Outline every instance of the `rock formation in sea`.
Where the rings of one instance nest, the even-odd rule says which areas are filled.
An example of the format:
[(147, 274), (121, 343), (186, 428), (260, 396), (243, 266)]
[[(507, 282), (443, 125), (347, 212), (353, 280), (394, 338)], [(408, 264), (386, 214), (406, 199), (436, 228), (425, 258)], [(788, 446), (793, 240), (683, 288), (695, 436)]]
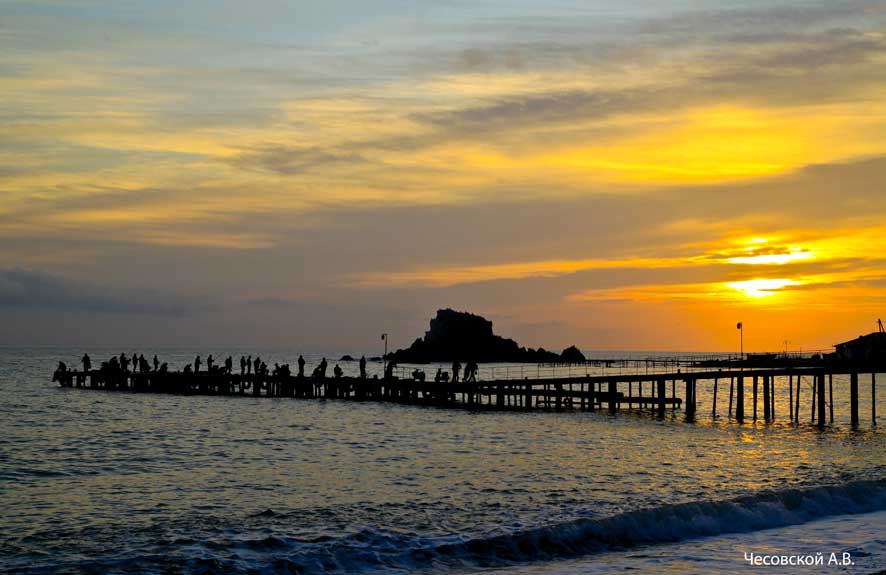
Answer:
[(442, 308), (430, 322), (430, 328), (423, 337), (416, 339), (409, 348), (391, 352), (387, 357), (399, 363), (419, 363), (460, 361), (493, 362), (570, 363), (578, 363), (586, 361), (584, 355), (574, 346), (570, 346), (560, 354), (540, 348), (536, 349), (520, 347), (514, 340), (494, 335), (492, 322), (478, 315)]

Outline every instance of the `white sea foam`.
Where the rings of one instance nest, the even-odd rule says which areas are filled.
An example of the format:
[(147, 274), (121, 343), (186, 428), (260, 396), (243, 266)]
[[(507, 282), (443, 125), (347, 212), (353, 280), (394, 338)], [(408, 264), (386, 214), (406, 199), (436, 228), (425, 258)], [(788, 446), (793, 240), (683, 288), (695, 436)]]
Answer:
[(750, 532), (803, 523), (829, 516), (867, 513), (886, 510), (886, 480), (853, 482), (806, 489), (790, 489), (766, 492), (724, 501), (704, 501), (666, 506), (630, 512), (601, 519), (580, 520), (492, 538), (477, 539), (454, 545), (445, 545), (433, 550), (433, 554), (485, 564), (505, 561), (524, 562), (589, 554), (653, 544), (681, 542), (688, 539), (734, 533)]
[[(802, 524), (737, 534), (722, 535), (684, 541), (680, 543), (646, 546), (628, 551), (611, 552), (575, 559), (511, 566), (483, 571), (497, 575), (608, 575), (629, 572), (692, 575), (732, 575), (745, 574), (752, 570), (764, 573), (796, 572), (806, 575), (838, 574), (849, 575), (868, 575), (886, 571), (886, 510), (866, 514), (829, 517)], [(822, 565), (795, 567), (751, 567), (745, 560), (745, 552), (775, 556), (814, 557), (822, 552)], [(843, 565), (843, 553), (849, 553), (851, 564)], [(831, 562), (831, 552), (839, 564)]]

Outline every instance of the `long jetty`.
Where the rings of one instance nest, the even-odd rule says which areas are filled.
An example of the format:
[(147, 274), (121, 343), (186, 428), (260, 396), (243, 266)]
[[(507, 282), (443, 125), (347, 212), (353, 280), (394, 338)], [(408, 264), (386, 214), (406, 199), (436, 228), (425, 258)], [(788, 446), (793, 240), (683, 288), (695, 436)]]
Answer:
[[(729, 368), (713, 370), (607, 375), (582, 375), (565, 377), (506, 379), (483, 381), (440, 382), (398, 378), (314, 377), (286, 375), (214, 372), (72, 370), (56, 371), (53, 379), (65, 387), (142, 393), (266, 397), (312, 399), (319, 398), (363, 401), (380, 401), (443, 407), (479, 409), (608, 411), (614, 413), (624, 408), (648, 411), (662, 418), (669, 411), (683, 410), (687, 421), (694, 421), (697, 413), (697, 388), (700, 381), (713, 381), (712, 417), (718, 417), (718, 391), (724, 404), (728, 382), (728, 416), (740, 424), (750, 419), (770, 422), (776, 419), (776, 393), (788, 394), (789, 421), (800, 422), (802, 382), (811, 383), (811, 394), (803, 400), (810, 402), (811, 422), (823, 428), (833, 423), (834, 404), (833, 375), (849, 374), (849, 409), (852, 428), (859, 426), (859, 373), (871, 375), (871, 424), (876, 425), (876, 375), (885, 371), (882, 366), (789, 366), (757, 369)], [(752, 413), (745, 413), (747, 393), (752, 394)], [(781, 389), (775, 385), (778, 377)]]

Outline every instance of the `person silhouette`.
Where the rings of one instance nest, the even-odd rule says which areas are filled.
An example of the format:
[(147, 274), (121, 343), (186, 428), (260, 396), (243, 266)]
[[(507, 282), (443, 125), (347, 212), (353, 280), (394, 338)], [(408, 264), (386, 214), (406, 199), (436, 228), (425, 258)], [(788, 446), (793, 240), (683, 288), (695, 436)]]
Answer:
[(337, 364), (336, 364), (333, 371), (335, 379), (336, 378), (340, 378), (343, 376), (343, 372), (339, 365)]
[(455, 359), (452, 366), (452, 379), (453, 383), (459, 382), (459, 373), (461, 369), (461, 365), (459, 361)]
[(158, 371), (159, 369), (159, 365), (160, 363), (157, 355), (155, 354), (153, 358), (153, 361), (154, 371)]
[(304, 373), (305, 363), (306, 363), (302, 355), (300, 354), (297, 362), (298, 364), (298, 377), (300, 378), (304, 378)]
[(214, 360), (212, 354), (208, 354), (210, 355), (207, 358), (207, 371), (211, 373), (213, 368)]
[(226, 374), (231, 374), (233, 367), (233, 361), (231, 356), (228, 356), (225, 361), (225, 370)]
[(251, 374), (253, 370), (253, 366), (252, 357), (250, 354), (247, 358), (246, 363), (246, 372), (247, 374)]
[(246, 372), (246, 359), (245, 357), (241, 355), (240, 362), (241, 375), (244, 375)]
[(254, 370), (255, 375), (260, 375), (260, 368), (262, 364), (260, 357), (257, 356), (253, 362)]
[(129, 361), (129, 360), (125, 354), (121, 352), (120, 357), (120, 365), (123, 372), (125, 373), (128, 371)]
[(91, 359), (87, 353), (85, 353), (82, 358), (82, 362), (84, 370), (84, 372), (89, 372), (91, 369)]
[(318, 366), (318, 373), (321, 379), (326, 377), (326, 372), (328, 365), (325, 357), (323, 357), (319, 365)]
[(200, 367), (202, 363), (201, 357), (199, 355), (195, 357), (194, 366), (194, 373), (199, 373)]
[(362, 355), (359, 363), (360, 377), (362, 379), (366, 379), (366, 360), (365, 355)]
[(464, 378), (465, 381), (475, 382), (477, 374), (478, 368), (477, 364), (471, 360), (467, 365), (465, 369)]

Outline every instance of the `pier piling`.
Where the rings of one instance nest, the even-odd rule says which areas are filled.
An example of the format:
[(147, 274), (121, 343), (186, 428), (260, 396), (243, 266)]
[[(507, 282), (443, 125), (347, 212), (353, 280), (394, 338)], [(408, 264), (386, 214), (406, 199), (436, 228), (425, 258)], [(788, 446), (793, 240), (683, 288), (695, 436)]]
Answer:
[(753, 379), (753, 393), (752, 391), (753, 399), (753, 421), (756, 422), (757, 420), (757, 409), (758, 387), (758, 376), (754, 374)]
[(858, 372), (854, 372), (850, 374), (850, 415), (852, 428), (857, 428), (859, 423), (858, 402)]
[(818, 375), (813, 377), (812, 387), (811, 410), (810, 419), (810, 423), (815, 423), (816, 409), (816, 398), (818, 394), (817, 389)]
[(734, 383), (734, 377), (730, 377), (729, 399), (728, 410), (728, 417), (731, 418), (733, 414), (733, 405)]
[(794, 412), (795, 416), (794, 422), (799, 423), (800, 414), (799, 409), (800, 405), (801, 383), (801, 377), (798, 373), (796, 380), (796, 389), (795, 408)]
[(770, 420), (770, 393), (769, 376), (763, 376), (763, 389), (764, 417), (764, 421), (768, 423)]
[(689, 378), (684, 379), (685, 385), (685, 399), (686, 397), (685, 411), (686, 419), (690, 421), (694, 420), (695, 412), (693, 393), (694, 393), (693, 386), (693, 380)]
[(828, 373), (829, 397), (829, 414), (830, 424), (833, 425), (834, 421), (834, 409), (833, 386), (833, 373)]

